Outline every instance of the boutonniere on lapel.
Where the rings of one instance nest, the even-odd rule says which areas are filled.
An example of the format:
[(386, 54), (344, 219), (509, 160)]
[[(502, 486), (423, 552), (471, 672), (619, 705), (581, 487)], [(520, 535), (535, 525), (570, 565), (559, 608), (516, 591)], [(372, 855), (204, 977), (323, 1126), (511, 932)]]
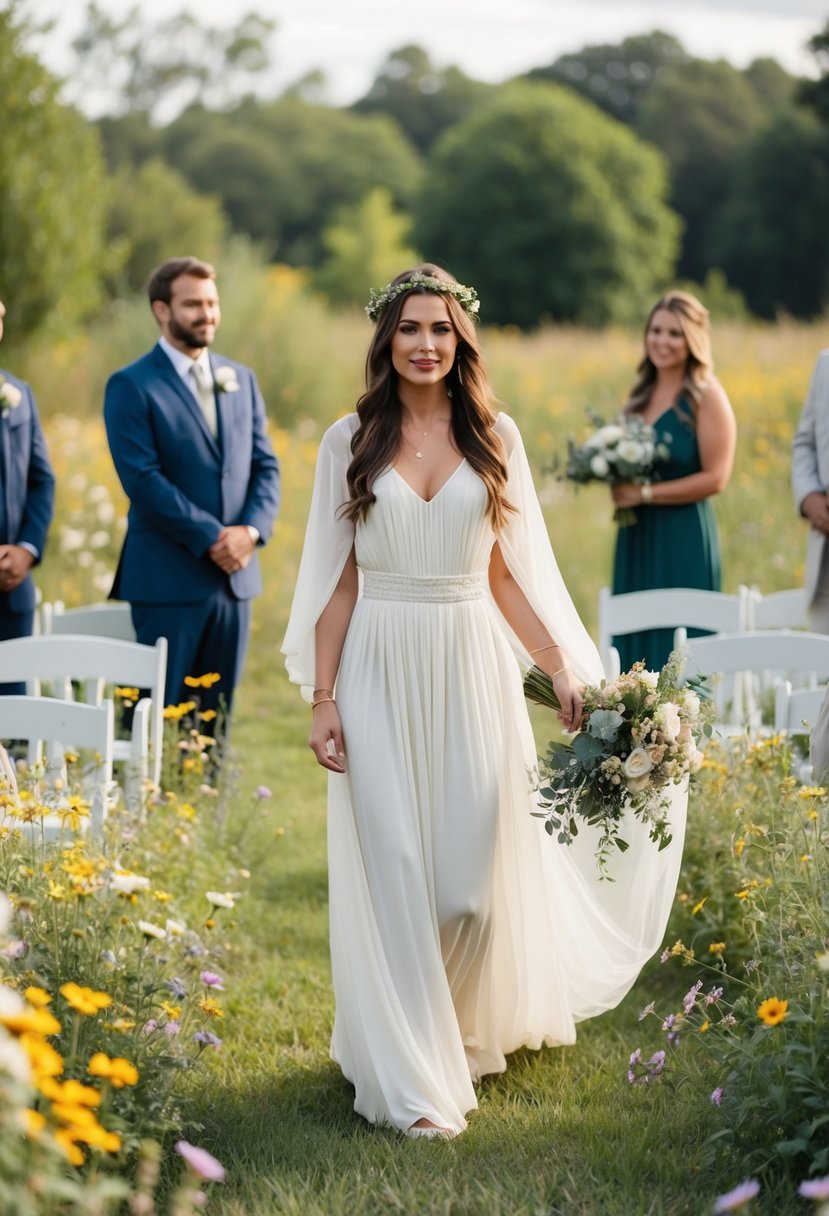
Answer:
[(21, 390), (0, 376), (0, 417), (6, 417), (12, 409), (16, 408), (21, 404), (23, 397)]
[(214, 373), (214, 381), (219, 393), (225, 394), (239, 391), (240, 385), (234, 369), (229, 366), (223, 366), (216, 369)]

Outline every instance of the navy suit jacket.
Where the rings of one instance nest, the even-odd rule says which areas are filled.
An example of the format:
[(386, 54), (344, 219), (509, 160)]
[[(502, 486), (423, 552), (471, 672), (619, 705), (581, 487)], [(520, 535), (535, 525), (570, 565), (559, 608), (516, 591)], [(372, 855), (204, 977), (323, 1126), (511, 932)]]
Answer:
[(212, 437), (195, 396), (184, 383), (159, 345), (108, 380), (105, 393), (104, 416), (111, 453), (120, 481), (130, 501), (127, 534), (110, 596), (136, 603), (195, 603), (224, 584), (238, 599), (248, 599), (261, 592), (261, 577), (256, 553), (245, 568), (228, 577), (207, 554), (224, 526), (239, 524), (256, 526), (263, 544), (269, 538), (279, 503), (279, 466), (267, 435), (265, 409), (253, 371), (216, 354), (210, 354), (211, 370), (227, 366), (234, 371), (240, 388), (234, 392), (217, 392), (218, 441)]
[[(10, 409), (0, 408), (0, 494), (4, 495), (3, 508), (0, 512), (0, 543), (29, 543), (42, 557), (53, 512), (55, 480), (50, 463), (33, 393), (29, 385), (1, 369), (2, 378), (22, 393), (20, 404)], [(20, 585), (10, 592), (0, 594), (0, 608), (15, 613), (31, 612), (35, 606), (35, 589), (31, 576), (27, 576)]]

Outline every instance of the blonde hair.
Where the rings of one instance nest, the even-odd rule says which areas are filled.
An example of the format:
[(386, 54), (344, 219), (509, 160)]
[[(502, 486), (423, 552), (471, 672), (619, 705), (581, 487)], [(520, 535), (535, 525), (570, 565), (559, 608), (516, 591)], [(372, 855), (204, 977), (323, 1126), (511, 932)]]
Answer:
[[(681, 389), (673, 406), (675, 410), (681, 397), (689, 398), (692, 410), (692, 418), (695, 422), (705, 387), (713, 380), (713, 364), (708, 311), (694, 295), (680, 290), (674, 290), (663, 295), (650, 310), (644, 331), (646, 337), (655, 314), (661, 310), (670, 311), (676, 318), (688, 347), (688, 355)], [(624, 412), (633, 413), (643, 410), (649, 401), (657, 376), (657, 371), (646, 352), (637, 369), (638, 374), (624, 407)]]

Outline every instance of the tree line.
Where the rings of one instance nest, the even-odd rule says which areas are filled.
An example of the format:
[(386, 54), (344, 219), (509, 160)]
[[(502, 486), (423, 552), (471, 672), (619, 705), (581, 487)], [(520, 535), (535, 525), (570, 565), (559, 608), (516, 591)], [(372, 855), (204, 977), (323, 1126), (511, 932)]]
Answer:
[[(90, 2), (66, 83), (56, 79), (37, 58), (24, 0), (12, 0), (0, 16), (0, 286), (14, 295), (18, 333), (70, 326), (110, 300), (137, 290), (153, 264), (182, 249), (218, 259), (231, 238), (249, 240), (262, 260), (305, 268), (310, 284), (336, 304), (363, 302), (369, 289), (421, 255), (440, 262), (480, 289), (487, 321), (529, 328), (546, 320), (599, 326), (638, 319), (653, 294), (676, 280), (697, 283), (716, 312), (747, 310), (761, 318), (818, 316), (829, 298), (829, 22), (810, 42), (820, 73), (816, 80), (798, 80), (769, 58), (743, 69), (691, 56), (676, 38), (658, 31), (570, 54), (497, 86), (475, 80), (456, 67), (438, 68), (423, 48), (409, 45), (390, 52), (365, 96), (350, 106), (334, 107), (324, 101), (325, 80), (313, 72), (273, 99), (255, 95), (253, 85), (270, 63), (274, 23), (251, 12), (227, 28), (214, 29), (180, 13), (152, 24), (137, 7), (117, 22)], [(102, 102), (103, 115), (92, 121), (77, 106), (92, 89)]]

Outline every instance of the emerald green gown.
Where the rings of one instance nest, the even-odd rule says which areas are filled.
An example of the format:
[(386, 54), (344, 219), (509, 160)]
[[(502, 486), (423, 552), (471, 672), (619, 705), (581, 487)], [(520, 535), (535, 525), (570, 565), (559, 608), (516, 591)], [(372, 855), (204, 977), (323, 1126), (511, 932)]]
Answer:
[[(695, 503), (675, 505), (642, 505), (635, 508), (636, 524), (619, 527), (614, 557), (613, 594), (653, 589), (684, 587), (720, 591), (721, 579), (719, 538), (711, 500), (706, 499)], [(668, 440), (671, 458), (659, 466), (659, 481), (678, 479), (701, 471), (700, 455), (689, 403), (683, 398), (677, 407), (666, 410), (653, 424), (659, 439)], [(649, 670), (660, 670), (673, 647), (673, 629), (655, 629), (614, 637), (624, 672), (637, 660), (644, 659)], [(697, 636), (705, 631), (688, 629), (688, 636)]]

